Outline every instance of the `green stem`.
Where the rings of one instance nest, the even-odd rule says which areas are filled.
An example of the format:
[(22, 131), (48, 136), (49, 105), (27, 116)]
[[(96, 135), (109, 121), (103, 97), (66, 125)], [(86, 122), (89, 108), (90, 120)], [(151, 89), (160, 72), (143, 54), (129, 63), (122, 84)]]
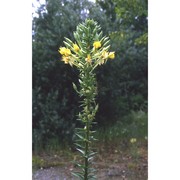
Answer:
[(86, 136), (85, 151), (85, 168), (84, 179), (87, 180), (88, 180), (88, 167), (89, 169), (88, 165), (89, 167), (88, 158), (89, 143), (89, 122), (87, 119), (86, 125), (86, 129), (87, 127), (86, 132)]
[[(89, 150), (89, 134), (90, 128), (89, 130), (90, 126), (89, 128), (90, 124), (89, 125), (90, 121), (89, 123), (88, 113), (86, 116), (86, 135), (85, 150), (85, 167), (84, 180), (88, 180), (88, 174), (89, 164), (88, 160)], [(90, 106), (90, 100), (88, 96), (86, 96), (87, 100), (87, 105), (86, 103), (87, 107), (87, 111), (89, 112)], [(85, 72), (85, 76), (87, 77), (88, 80), (89, 78), (89, 72), (88, 72), (86, 74)]]

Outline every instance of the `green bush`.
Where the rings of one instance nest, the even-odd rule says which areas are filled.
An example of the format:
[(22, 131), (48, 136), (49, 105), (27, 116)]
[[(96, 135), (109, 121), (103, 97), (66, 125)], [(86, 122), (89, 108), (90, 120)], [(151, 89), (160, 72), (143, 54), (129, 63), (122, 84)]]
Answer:
[(120, 141), (124, 141), (124, 139), (127, 143), (131, 138), (144, 139), (147, 137), (148, 131), (147, 126), (148, 120), (147, 113), (143, 111), (136, 111), (138, 112), (132, 111), (130, 114), (125, 116), (121, 118), (115, 123), (112, 126), (108, 127), (99, 128), (97, 131), (97, 138), (101, 141), (108, 141), (113, 142)]

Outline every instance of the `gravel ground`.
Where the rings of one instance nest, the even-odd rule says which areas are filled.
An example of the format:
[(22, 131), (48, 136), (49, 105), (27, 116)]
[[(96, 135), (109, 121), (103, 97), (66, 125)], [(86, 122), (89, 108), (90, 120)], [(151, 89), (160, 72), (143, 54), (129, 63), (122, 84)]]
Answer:
[[(65, 173), (66, 169), (65, 168), (57, 167), (52, 167), (54, 168), (43, 169), (37, 170), (33, 175), (33, 180), (75, 180), (75, 178), (72, 178), (70, 175), (70, 174)], [(106, 180), (110, 179), (113, 180), (125, 180), (125, 171), (119, 172), (115, 169), (108, 170), (104, 169), (101, 169), (101, 171), (97, 173), (97, 179)]]
[[(138, 156), (132, 156), (130, 152), (122, 151), (118, 151), (112, 147), (108, 150), (106, 145), (105, 151), (100, 151), (94, 160), (92, 167), (97, 170), (96, 176), (98, 180), (147, 180), (148, 178), (147, 167), (148, 169), (147, 160), (147, 147), (142, 147), (138, 148)], [(35, 168), (33, 169), (32, 180), (78, 180), (71, 176), (71, 172), (75, 172), (76, 170), (70, 160), (77, 156), (73, 154), (67, 155), (63, 153), (59, 155), (46, 154), (37, 157), (47, 166), (39, 166), (39, 169)]]
[[(138, 172), (130, 171), (124, 168), (120, 168), (119, 166), (112, 166), (108, 168), (101, 168), (101, 169), (97, 171), (97, 179), (100, 180), (140, 180), (147, 180), (147, 174), (145, 173), (143, 176), (140, 172), (140, 174), (136, 173)], [(33, 180), (77, 180), (76, 178), (72, 178), (71, 173), (69, 173), (73, 170), (66, 167), (50, 167), (52, 168), (42, 169), (36, 170), (33, 174)], [(146, 167), (143, 169), (146, 171)]]

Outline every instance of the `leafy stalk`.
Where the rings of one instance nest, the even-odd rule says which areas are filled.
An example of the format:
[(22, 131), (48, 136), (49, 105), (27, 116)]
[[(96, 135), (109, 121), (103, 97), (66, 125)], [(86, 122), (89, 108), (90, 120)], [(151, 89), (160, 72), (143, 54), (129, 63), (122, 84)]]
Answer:
[(78, 25), (76, 31), (74, 35), (76, 41), (74, 44), (70, 39), (66, 38), (65, 39), (64, 43), (66, 47), (60, 47), (59, 51), (62, 55), (62, 60), (65, 64), (69, 64), (76, 67), (79, 71), (79, 91), (77, 87), (73, 82), (73, 87), (78, 94), (81, 99), (80, 103), (81, 111), (78, 116), (78, 120), (82, 121), (83, 128), (76, 128), (76, 137), (77, 139), (75, 144), (77, 148), (76, 148), (80, 153), (83, 160), (83, 164), (75, 163), (80, 169), (82, 171), (76, 172), (71, 173), (80, 179), (85, 180), (95, 179), (95, 174), (94, 176), (95, 170), (91, 166), (93, 158), (96, 152), (92, 151), (91, 143), (96, 139), (92, 135), (96, 132), (91, 130), (94, 123), (95, 116), (98, 109), (98, 106), (95, 101), (97, 93), (96, 80), (94, 70), (98, 65), (102, 65), (109, 59), (114, 59), (115, 55), (114, 52), (108, 52), (109, 46), (109, 37), (102, 37), (102, 32), (100, 26), (93, 20), (88, 19), (83, 23)]

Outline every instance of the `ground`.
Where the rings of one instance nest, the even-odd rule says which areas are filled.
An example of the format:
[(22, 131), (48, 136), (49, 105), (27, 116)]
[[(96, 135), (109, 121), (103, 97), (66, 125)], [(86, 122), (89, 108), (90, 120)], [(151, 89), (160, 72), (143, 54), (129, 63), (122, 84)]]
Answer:
[[(100, 180), (146, 180), (148, 179), (147, 174), (147, 144), (141, 143), (137, 145), (132, 144), (126, 148), (118, 147), (118, 144), (108, 144), (104, 143), (104, 144), (98, 145), (97, 150), (98, 148), (98, 153), (95, 158), (93, 163), (93, 167), (97, 170), (97, 179)], [(73, 171), (77, 168), (73, 165), (72, 161), (79, 158), (77, 153), (69, 150), (65, 150), (57, 152), (43, 153), (40, 155), (33, 155), (33, 180), (75, 180), (75, 178), (72, 178), (71, 173)]]

